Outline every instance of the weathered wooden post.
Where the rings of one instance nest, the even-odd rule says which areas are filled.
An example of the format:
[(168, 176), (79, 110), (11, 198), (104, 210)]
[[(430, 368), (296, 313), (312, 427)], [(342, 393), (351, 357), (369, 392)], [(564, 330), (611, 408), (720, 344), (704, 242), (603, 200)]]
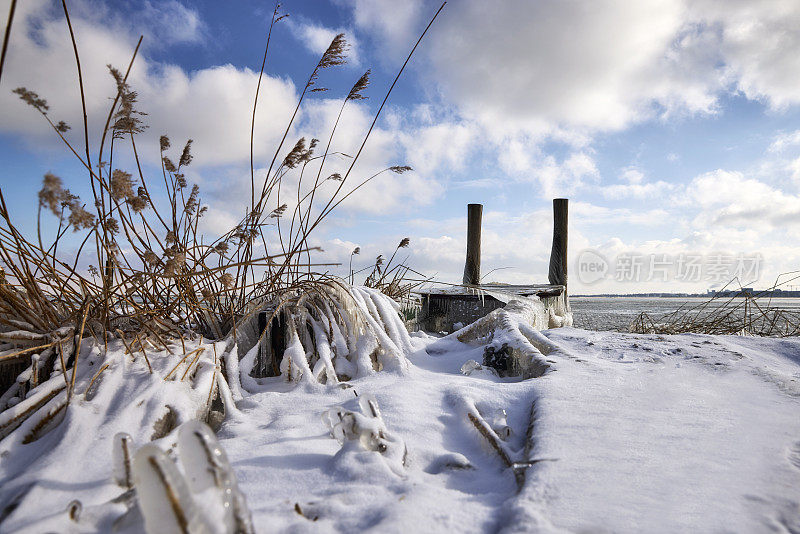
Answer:
[(553, 199), (553, 214), (554, 218), (553, 237), (549, 267), (549, 284), (567, 286), (567, 255), (568, 233), (568, 199), (562, 198)]
[(466, 259), (463, 280), (464, 285), (480, 285), (481, 238), (482, 204), (468, 204), (467, 227), (467, 240)]

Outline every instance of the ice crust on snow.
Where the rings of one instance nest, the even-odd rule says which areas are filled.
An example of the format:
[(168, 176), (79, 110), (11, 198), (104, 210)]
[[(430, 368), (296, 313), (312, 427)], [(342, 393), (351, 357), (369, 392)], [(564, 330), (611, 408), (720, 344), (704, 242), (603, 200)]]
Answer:
[(144, 519), (144, 526), (148, 534), (168, 533), (249, 534), (254, 532), (245, 497), (239, 490), (235, 477), (224, 451), (209, 427), (197, 421), (189, 421), (179, 427), (175, 451), (176, 463), (160, 448), (152, 444), (145, 445), (136, 452), (133, 462), (134, 487), (138, 509)]

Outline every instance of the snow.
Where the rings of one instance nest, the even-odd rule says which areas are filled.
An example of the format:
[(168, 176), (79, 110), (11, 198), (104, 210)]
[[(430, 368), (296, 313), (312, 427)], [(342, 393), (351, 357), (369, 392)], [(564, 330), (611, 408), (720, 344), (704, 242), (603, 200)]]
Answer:
[[(629, 532), (756, 531), (796, 528), (800, 510), (800, 471), (794, 463), (800, 440), (800, 341), (706, 336), (659, 336), (607, 334), (564, 328), (543, 333), (556, 348), (546, 355), (555, 369), (541, 377), (524, 381), (499, 378), (487, 370), (461, 375), (460, 366), (469, 359), (480, 360), (483, 347), (418, 335), (414, 341), (420, 349), (411, 358), (413, 367), (408, 377), (382, 373), (350, 382), (354, 388), (297, 389), (290, 394), (264, 393), (245, 400), (242, 421), (222, 426), (221, 436), (252, 507), (257, 530), (302, 528), (306, 518), (295, 512), (294, 503), (316, 519), (315, 531), (349, 531), (375, 527), (391, 531), (514, 531), (549, 530)], [(394, 473), (380, 455), (362, 450), (342, 452), (321, 425), (308, 422), (315, 414), (330, 408), (356, 410), (357, 395), (375, 394), (388, 429), (408, 445), (408, 460), (403, 477)], [(519, 495), (512, 475), (465, 417), (473, 405), (488, 418), (506, 411), (511, 435), (506, 443), (515, 461), (534, 461)], [(523, 457), (531, 404), (536, 403), (530, 458)]]
[(573, 531), (603, 527), (611, 531), (633, 532), (644, 527), (653, 532), (721, 532), (796, 531), (800, 525), (800, 473), (787, 453), (800, 442), (800, 342), (737, 337), (720, 337), (689, 335), (668, 337), (597, 333), (564, 329), (547, 333), (549, 338), (579, 356), (558, 361), (558, 371), (538, 380), (537, 422), (535, 455), (559, 460), (537, 465), (516, 507), (537, 509), (555, 525)]
[[(72, 403), (67, 405), (64, 375), (56, 373), (33, 391), (28, 397), (0, 415), (0, 431), (7, 434), (0, 443), (0, 532), (64, 532), (80, 526), (83, 531), (110, 531), (112, 526), (127, 510), (126, 499), (117, 499), (127, 490), (119, 487), (115, 479), (120, 473), (120, 465), (114, 459), (120, 431), (130, 434), (132, 448), (137, 449), (150, 442), (156, 446), (175, 437), (171, 427), (196, 418), (204, 412), (216, 377), (213, 347), (206, 343), (200, 357), (191, 366), (189, 357), (173, 372), (173, 380), (164, 380), (180, 359), (181, 344), (170, 348), (175, 353), (147, 351), (154, 373), (150, 373), (141, 353), (127, 354), (121, 341), (110, 341), (108, 353), (104, 353), (103, 347), (83, 340)], [(74, 498), (81, 502), (80, 522), (76, 525), (68, 516), (68, 506)], [(16, 426), (13, 418), (40, 404), (41, 409)], [(187, 355), (197, 348), (201, 340), (186, 340)], [(43, 427), (41, 423), (56, 412), (59, 417)], [(141, 532), (141, 524), (139, 520), (129, 532)], [(157, 435), (161, 432), (168, 434), (162, 438)]]
[[(230, 484), (246, 498), (256, 532), (327, 532), (373, 530), (389, 532), (800, 532), (800, 340), (698, 335), (659, 336), (586, 331), (569, 327), (537, 331), (510, 316), (496, 335), (467, 328), (443, 338), (418, 332), (408, 337), (391, 318), (392, 308), (370, 291), (358, 291), (356, 302), (370, 311), (361, 328), (370, 328), (375, 336), (360, 338), (371, 348), (376, 337), (389, 347), (383, 372), (363, 372), (346, 382), (303, 380), (287, 382), (286, 377), (234, 380), (243, 374), (234, 344), (218, 342), (215, 349), (226, 363), (228, 381), (217, 381), (228, 414), (216, 436), (232, 468)], [(0, 442), (0, 532), (109, 531), (142, 532), (144, 519), (126, 510), (125, 465), (119, 449), (123, 431), (135, 457), (154, 454), (202, 522), (229, 523), (208, 473), (193, 468), (215, 445), (201, 427), (185, 425), (152, 442), (153, 426), (168, 404), (183, 424), (204, 408), (218, 369), (212, 348), (206, 343), (195, 372), (180, 380), (191, 358), (176, 371), (176, 380), (162, 380), (182, 355), (148, 354), (157, 375), (115, 345), (104, 355), (96, 348), (86, 347), (76, 391), (82, 393), (103, 362), (110, 363), (90, 400), (80, 394), (63, 412), (63, 422), (31, 444), (22, 442), (32, 423), (25, 422)], [(502, 377), (481, 364), (486, 344), (503, 342), (526, 351), (547, 369), (535, 378)], [(348, 362), (326, 355), (319, 369), (302, 369), (308, 378)], [(59, 374), (29, 395), (43, 397), (58, 389)], [(26, 408), (28, 398), (1, 416), (4, 420)], [(78, 520), (68, 517), (72, 500), (80, 501)], [(188, 344), (186, 353), (203, 345), (198, 341)], [(57, 407), (62, 390), (50, 402)]]

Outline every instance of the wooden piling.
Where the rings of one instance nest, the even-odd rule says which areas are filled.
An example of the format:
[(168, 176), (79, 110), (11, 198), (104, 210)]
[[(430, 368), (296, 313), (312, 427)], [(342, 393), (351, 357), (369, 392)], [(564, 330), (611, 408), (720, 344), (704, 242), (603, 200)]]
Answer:
[(553, 237), (549, 267), (549, 284), (567, 286), (567, 256), (568, 234), (568, 199), (562, 198), (553, 199), (553, 214), (554, 218)]
[(482, 204), (468, 204), (467, 225), (467, 242), (466, 259), (463, 280), (463, 284), (468, 285), (480, 285), (481, 238)]

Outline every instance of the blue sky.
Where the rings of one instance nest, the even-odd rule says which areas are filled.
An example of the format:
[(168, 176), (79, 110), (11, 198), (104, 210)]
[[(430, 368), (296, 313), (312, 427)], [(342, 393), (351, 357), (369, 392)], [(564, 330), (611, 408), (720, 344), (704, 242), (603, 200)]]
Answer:
[[(318, 260), (347, 263), (352, 248), (361, 246), (360, 267), (380, 253), (389, 256), (402, 237), (411, 237), (408, 264), (445, 282), (459, 281), (463, 265), (466, 203), (484, 203), (483, 273), (501, 267), (486, 279), (520, 283), (545, 281), (550, 242), (550, 200), (558, 195), (571, 198), (570, 284), (574, 293), (657, 291), (704, 291), (721, 283), (717, 276), (683, 281), (676, 272), (647, 281), (646, 273), (632, 281), (614, 275), (619, 256), (640, 256), (645, 270), (653, 257), (677, 267), (677, 257), (696, 257), (706, 263), (722, 255), (732, 268), (738, 260), (757, 261), (757, 272), (742, 282), (759, 287), (770, 285), (778, 274), (800, 268), (800, 5), (796, 2), (646, 0), (641, 2), (513, 1), (500, 3), (454, 0), (447, 5), (396, 88), (356, 171), (363, 176), (391, 165), (411, 164), (414, 173), (382, 176), (345, 203), (313, 237), (324, 250)], [(125, 65), (140, 33), (145, 39), (131, 78), (150, 126), (141, 139), (146, 172), (158, 166), (157, 136), (168, 132), (175, 146), (194, 138), (195, 159), (187, 178), (198, 183), (210, 211), (202, 224), (209, 236), (225, 231), (242, 215), (249, 192), (247, 144), (250, 108), (272, 6), (264, 2), (72, 0), (71, 8), (87, 81), (90, 121), (96, 132), (114, 87), (104, 65)], [(256, 141), (257, 168), (266, 166), (307, 76), (331, 37), (342, 30), (352, 45), (349, 64), (324, 73), (322, 83), (331, 89), (308, 100), (283, 152), (301, 135), (325, 137), (338, 100), (368, 67), (373, 72), (368, 99), (348, 108), (333, 149), (354, 151), (400, 64), (439, 4), (420, 0), (286, 1), (280, 11), (291, 14), (275, 27), (260, 104)], [(53, 171), (85, 199), (85, 176), (36, 115), (9, 92), (20, 85), (36, 91), (50, 102), (52, 116), (76, 126), (81, 122), (74, 67), (59, 6), (46, 0), (32, 0), (19, 6), (7, 63), (0, 87), (0, 185), (23, 229), (34, 229), (36, 197), (43, 173)], [(594, 251), (607, 262), (608, 275), (600, 280), (582, 280), (578, 260), (585, 249)], [(7, 13), (9, 1), (1, 0), (0, 12)]]

